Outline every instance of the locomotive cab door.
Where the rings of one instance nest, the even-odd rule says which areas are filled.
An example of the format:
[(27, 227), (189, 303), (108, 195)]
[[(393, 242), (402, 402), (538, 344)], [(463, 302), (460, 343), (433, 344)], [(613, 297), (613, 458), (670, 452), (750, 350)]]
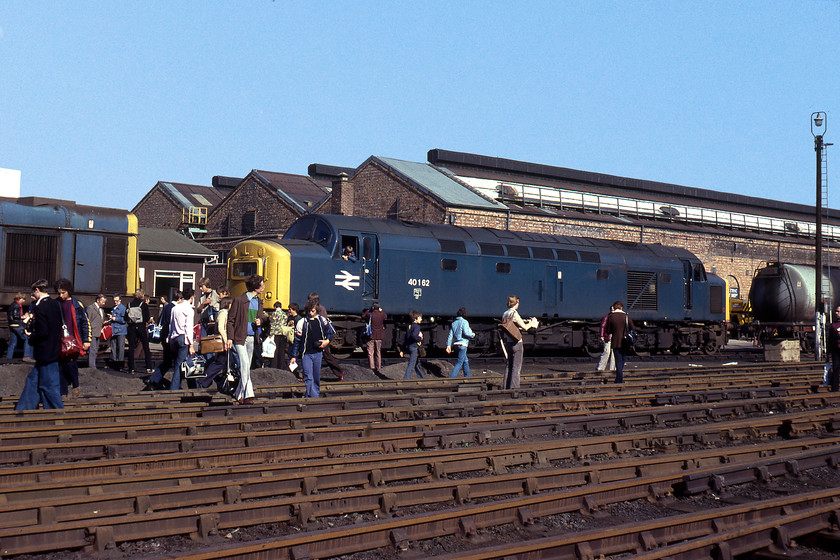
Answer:
[[(77, 234), (75, 240), (74, 276), (73, 281), (75, 291), (81, 293), (98, 293), (106, 272), (104, 268), (114, 263), (103, 263), (103, 239), (101, 235)], [(115, 272), (120, 272), (118, 268)]]
[(686, 318), (690, 318), (693, 304), (692, 291), (693, 293), (693, 267), (689, 260), (682, 260), (683, 268), (683, 278), (684, 288), (683, 292), (684, 298), (684, 310)]
[(363, 287), (362, 297), (366, 306), (374, 300), (379, 299), (379, 289), (378, 280), (379, 276), (378, 239), (376, 235), (371, 233), (361, 233), (362, 246), (360, 251), (361, 257), (363, 281), (362, 285)]

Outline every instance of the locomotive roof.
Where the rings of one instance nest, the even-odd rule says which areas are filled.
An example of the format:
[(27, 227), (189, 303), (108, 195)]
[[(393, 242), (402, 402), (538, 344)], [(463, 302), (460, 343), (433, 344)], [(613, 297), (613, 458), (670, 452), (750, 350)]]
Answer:
[(380, 241), (392, 235), (391, 243), (401, 238), (413, 239), (410, 247), (419, 248), (417, 242), (422, 239), (438, 241), (434, 246), (443, 241), (474, 242), (476, 249), (481, 244), (515, 245), (531, 247), (556, 247), (560, 245), (570, 248), (599, 252), (603, 250), (625, 253), (629, 252), (650, 254), (659, 257), (698, 260), (691, 252), (678, 247), (623, 241), (588, 238), (527, 232), (424, 223), (387, 219), (379, 219), (353, 216), (322, 214), (312, 214), (308, 217), (317, 217), (324, 220), (340, 231), (356, 231), (376, 233), (380, 236)]
[(133, 215), (127, 210), (79, 205), (72, 201), (39, 197), (27, 197), (17, 198), (0, 197), (0, 225), (25, 227), (29, 226), (48, 227), (100, 231), (127, 232)]

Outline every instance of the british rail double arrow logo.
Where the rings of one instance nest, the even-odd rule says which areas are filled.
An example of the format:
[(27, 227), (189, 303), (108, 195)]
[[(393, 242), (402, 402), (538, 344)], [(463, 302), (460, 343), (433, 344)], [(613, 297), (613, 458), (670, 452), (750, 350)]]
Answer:
[(342, 270), (340, 274), (335, 274), (335, 285), (343, 287), (349, 291), (353, 291), (354, 288), (360, 285), (360, 275), (354, 275), (347, 271)]

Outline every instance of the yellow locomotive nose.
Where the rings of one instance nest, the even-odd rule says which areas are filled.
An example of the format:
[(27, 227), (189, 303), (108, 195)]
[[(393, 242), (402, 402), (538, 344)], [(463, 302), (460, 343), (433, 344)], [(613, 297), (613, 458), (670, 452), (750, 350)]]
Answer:
[(290, 252), (277, 241), (248, 240), (240, 243), (230, 252), (231, 256), (228, 261), (227, 273), (228, 283), (232, 297), (236, 297), (248, 291), (245, 284), (249, 277), (255, 274), (262, 276), (265, 280), (265, 289), (262, 298), (266, 305), (273, 305), (274, 301), (280, 301), (284, 306), (288, 306), (290, 299)]

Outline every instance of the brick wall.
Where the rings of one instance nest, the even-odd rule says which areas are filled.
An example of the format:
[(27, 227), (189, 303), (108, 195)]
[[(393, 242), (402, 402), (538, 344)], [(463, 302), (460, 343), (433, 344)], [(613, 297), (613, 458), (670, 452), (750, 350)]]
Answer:
[[(208, 218), (206, 237), (231, 237), (252, 235), (261, 232), (275, 231), (282, 234), (300, 215), (277, 196), (270, 187), (264, 185), (253, 177), (249, 176), (241, 186), (227, 197), (213, 212)], [(244, 219), (249, 212), (255, 212), (253, 224)], [(254, 231), (243, 230), (243, 225), (249, 226), (253, 225)], [(228, 216), (230, 216), (228, 229)]]
[(446, 216), (446, 209), (436, 201), (424, 195), (402, 180), (374, 162), (370, 163), (355, 174), (352, 181), (353, 203), (352, 215), (379, 218), (394, 218), (431, 223), (443, 223)]
[(183, 214), (181, 207), (174, 204), (167, 196), (162, 193), (158, 187), (155, 187), (144, 201), (134, 209), (134, 213), (141, 227), (171, 229), (176, 229), (181, 223)]

